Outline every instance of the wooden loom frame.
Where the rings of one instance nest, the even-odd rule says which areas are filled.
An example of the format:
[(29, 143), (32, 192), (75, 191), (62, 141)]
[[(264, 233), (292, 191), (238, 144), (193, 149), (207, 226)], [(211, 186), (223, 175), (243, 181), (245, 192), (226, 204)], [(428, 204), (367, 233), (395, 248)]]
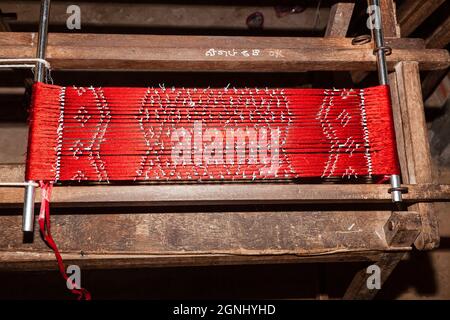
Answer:
[[(382, 1), (384, 29), (388, 44), (394, 49), (388, 61), (398, 148), (404, 186), (408, 187), (408, 193), (403, 195), (408, 211), (393, 211), (387, 185), (340, 185), (248, 184), (198, 185), (181, 184), (120, 186), (56, 187), (52, 200), (53, 216), (52, 230), (65, 259), (84, 268), (158, 267), (163, 266), (359, 261), (379, 264), (383, 282), (413, 245), (420, 250), (433, 249), (439, 245), (439, 232), (433, 201), (450, 201), (450, 185), (434, 185), (422, 100), (419, 70), (437, 70), (447, 68), (450, 60), (447, 50), (426, 49), (423, 40), (398, 38), (396, 18), (391, 0)], [(349, 27), (344, 16), (336, 14), (345, 4), (339, 4), (332, 9), (327, 36), (323, 38), (275, 38), (184, 36), (143, 36), (68, 34), (49, 34), (47, 57), (54, 69), (107, 69), (179, 71), (305, 71), (320, 70), (361, 71), (376, 70), (373, 43), (354, 47), (341, 29)], [(0, 216), (0, 270), (32, 270), (56, 268), (53, 254), (37, 239), (31, 244), (23, 244), (19, 212), (23, 202), (23, 194), (16, 189), (0, 188), (0, 209), (14, 214)], [(32, 58), (36, 50), (36, 35), (28, 33), (0, 33), (0, 58)], [(264, 54), (259, 57), (206, 57), (204, 52), (210, 48), (253, 48), (263, 49)], [(364, 267), (353, 279), (344, 298), (373, 298), (378, 291), (366, 288), (366, 271)], [(0, 181), (23, 181), (24, 164), (0, 166)], [(79, 207), (73, 215), (57, 207)], [(351, 204), (357, 204), (362, 209), (352, 210)], [(268, 206), (263, 212), (256, 205)]]

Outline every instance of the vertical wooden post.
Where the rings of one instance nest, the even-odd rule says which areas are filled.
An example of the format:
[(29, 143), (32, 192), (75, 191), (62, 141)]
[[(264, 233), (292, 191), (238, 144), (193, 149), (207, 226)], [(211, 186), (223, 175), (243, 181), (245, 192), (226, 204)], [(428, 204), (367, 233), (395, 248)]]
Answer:
[(325, 37), (345, 37), (347, 33), (355, 4), (356, 3), (335, 3), (331, 8), (327, 28), (325, 33)]
[(394, 38), (396, 37), (400, 37), (400, 28), (397, 22), (395, 1), (391, 0), (380, 0), (380, 7), (382, 18), (383, 29), (385, 37), (390, 37)]
[[(395, 68), (395, 72), (390, 75), (393, 114), (396, 127), (397, 146), (401, 165), (403, 183), (415, 184), (418, 183), (432, 183), (432, 168), (422, 96), (418, 64), (417, 62), (399, 62)], [(419, 213), (422, 220), (422, 230), (415, 242), (416, 248), (420, 250), (429, 250), (439, 246), (439, 239), (438, 222), (433, 203), (417, 203), (410, 206), (408, 209)]]

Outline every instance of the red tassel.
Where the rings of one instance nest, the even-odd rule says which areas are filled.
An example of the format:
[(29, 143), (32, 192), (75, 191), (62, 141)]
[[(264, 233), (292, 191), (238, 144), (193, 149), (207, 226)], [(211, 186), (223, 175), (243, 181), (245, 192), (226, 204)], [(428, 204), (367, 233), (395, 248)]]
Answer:
[[(59, 272), (66, 282), (69, 278), (65, 270), (65, 266), (60, 253), (54, 240), (51, 234), (50, 207), (49, 208), (51, 194), (53, 187), (53, 182), (44, 181), (40, 181), (41, 195), (41, 203), (40, 212), (38, 220), (41, 234), (46, 244), (53, 250), (58, 264)], [(91, 300), (91, 296), (90, 292), (83, 288), (78, 289), (72, 289), (70, 291), (78, 296), (78, 300)], [(74, 288), (77, 286), (72, 281), (72, 285)]]

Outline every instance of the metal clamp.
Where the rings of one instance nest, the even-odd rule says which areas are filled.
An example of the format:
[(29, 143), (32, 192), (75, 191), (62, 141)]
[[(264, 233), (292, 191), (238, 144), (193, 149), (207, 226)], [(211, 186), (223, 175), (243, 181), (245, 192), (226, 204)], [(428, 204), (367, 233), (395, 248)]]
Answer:
[(357, 36), (352, 39), (352, 45), (363, 45), (371, 42), (372, 40), (372, 36), (367, 34), (363, 35)]
[(386, 56), (388, 56), (392, 54), (392, 48), (389, 46), (379, 46), (381, 47), (377, 47), (373, 49), (373, 54), (375, 55), (380, 51), (382, 50)]

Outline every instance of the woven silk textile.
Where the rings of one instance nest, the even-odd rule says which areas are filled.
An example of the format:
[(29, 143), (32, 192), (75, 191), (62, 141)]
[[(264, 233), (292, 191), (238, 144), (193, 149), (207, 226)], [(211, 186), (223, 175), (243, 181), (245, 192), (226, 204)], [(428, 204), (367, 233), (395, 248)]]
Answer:
[(269, 180), (335, 177), (382, 176), (399, 173), (397, 160), (388, 86), (380, 86), (363, 89), (326, 89), (222, 88), (218, 89), (186, 88), (118, 88), (64, 87), (36, 83), (33, 92), (30, 123), (30, 139), (27, 166), (27, 179), (38, 181), (147, 181)]

